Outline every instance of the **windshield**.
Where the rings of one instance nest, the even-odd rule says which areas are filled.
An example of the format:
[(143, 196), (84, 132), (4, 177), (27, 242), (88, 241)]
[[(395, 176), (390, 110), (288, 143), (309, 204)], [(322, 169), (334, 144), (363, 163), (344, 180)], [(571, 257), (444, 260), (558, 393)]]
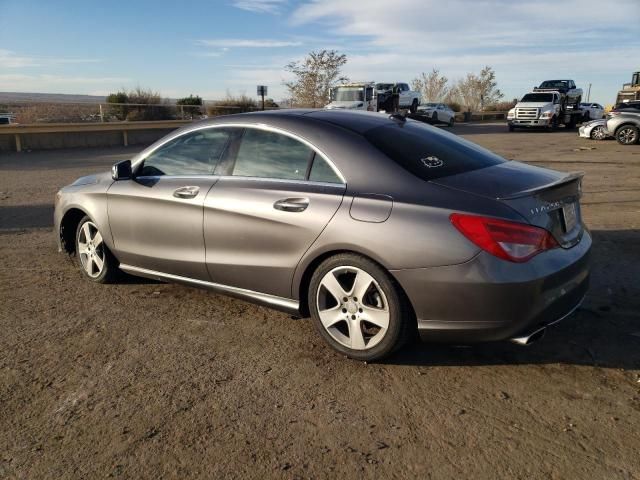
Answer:
[(361, 87), (335, 87), (331, 92), (331, 101), (363, 101), (364, 97), (364, 89)]
[(376, 148), (407, 170), (422, 179), (427, 181), (491, 166), (506, 162), (503, 158), (475, 144), (437, 128), (425, 125), (419, 122), (408, 121), (394, 125), (386, 125), (373, 128), (364, 133), (364, 137)]
[(552, 80), (548, 81), (543, 81), (539, 88), (565, 88), (568, 86), (568, 82), (563, 80)]
[(549, 93), (532, 93), (524, 95), (520, 102), (553, 102), (553, 94)]

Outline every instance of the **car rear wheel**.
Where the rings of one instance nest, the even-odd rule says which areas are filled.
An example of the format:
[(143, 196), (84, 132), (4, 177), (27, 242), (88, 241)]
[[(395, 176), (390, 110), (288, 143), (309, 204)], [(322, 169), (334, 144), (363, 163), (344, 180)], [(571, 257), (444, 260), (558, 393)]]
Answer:
[(433, 112), (432, 116), (432, 120), (433, 122), (437, 122), (438, 120), (438, 116), (437, 112)]
[(415, 114), (418, 108), (418, 100), (416, 99), (414, 99), (410, 107), (410, 112)]
[(113, 256), (104, 242), (102, 235), (93, 221), (86, 215), (78, 225), (76, 232), (76, 254), (79, 264), (84, 275), (94, 282), (103, 283), (111, 283), (116, 279), (118, 270), (117, 260)]
[(593, 128), (590, 133), (590, 138), (594, 140), (603, 140), (607, 137), (607, 132), (605, 127), (601, 125), (600, 125)]
[(449, 121), (448, 124), (449, 127), (453, 127), (455, 122), (455, 120), (453, 116), (452, 116)]
[(410, 336), (411, 310), (405, 297), (391, 276), (380, 266), (366, 257), (354, 254), (339, 254), (326, 260), (316, 269), (311, 280), (309, 292), (309, 308), (314, 323), (323, 338), (337, 351), (351, 358), (364, 361), (372, 361), (382, 359), (404, 344)]
[(615, 136), (618, 143), (625, 145), (632, 145), (637, 143), (640, 138), (640, 131), (637, 127), (630, 125), (624, 125), (617, 130)]

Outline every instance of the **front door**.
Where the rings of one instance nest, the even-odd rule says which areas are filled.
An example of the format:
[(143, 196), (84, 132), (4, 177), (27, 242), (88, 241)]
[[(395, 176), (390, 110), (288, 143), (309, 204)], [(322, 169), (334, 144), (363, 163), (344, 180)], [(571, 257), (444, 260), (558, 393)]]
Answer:
[(209, 280), (205, 260), (205, 249), (203, 235), (203, 204), (208, 192), (219, 178), (212, 173), (225, 152), (233, 133), (231, 129), (217, 128), (208, 128), (188, 132), (173, 139), (151, 153), (135, 168), (136, 174), (134, 179), (114, 182), (107, 193), (109, 220), (117, 257), (124, 264), (170, 274), (202, 280)]
[(302, 256), (320, 234), (341, 204), (346, 187), (341, 177), (327, 161), (306, 144), (285, 134), (258, 128), (247, 128), (240, 142), (234, 163), (229, 167), (228, 176), (222, 176), (206, 197), (204, 205), (204, 235), (206, 246), (206, 262), (213, 282), (284, 297), (290, 299), (293, 274)]

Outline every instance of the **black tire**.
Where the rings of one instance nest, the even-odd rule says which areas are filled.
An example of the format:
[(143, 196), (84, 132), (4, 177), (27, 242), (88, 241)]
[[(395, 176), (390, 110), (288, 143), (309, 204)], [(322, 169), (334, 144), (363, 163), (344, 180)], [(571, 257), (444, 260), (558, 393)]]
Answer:
[(454, 117), (451, 117), (448, 124), (449, 127), (453, 127), (455, 123), (455, 121)]
[(509, 132), (513, 132), (515, 131), (515, 127), (512, 125), (508, 125), (508, 130)]
[(615, 137), (618, 142), (623, 145), (632, 145), (637, 144), (640, 139), (640, 129), (633, 125), (623, 125), (617, 129), (615, 133)]
[[(90, 274), (86, 267), (87, 260), (87, 255), (81, 253), (80, 246), (80, 239), (85, 237), (83, 231), (85, 224), (88, 224), (98, 232), (96, 225), (89, 216), (84, 216), (80, 221), (77, 227), (75, 235), (75, 249), (77, 261), (84, 276), (93, 282), (102, 283), (112, 283), (116, 281), (119, 275), (118, 262), (103, 241), (94, 248), (92, 252), (101, 259), (103, 263), (101, 271), (95, 276)], [(93, 262), (93, 267), (97, 267), (97, 263)]]
[(410, 112), (412, 113), (416, 113), (418, 106), (418, 100), (416, 99), (414, 99), (410, 107)]
[(434, 123), (438, 122), (438, 116), (437, 112), (433, 112), (433, 113), (431, 118)]
[(554, 117), (552, 117), (551, 121), (548, 126), (548, 130), (552, 131), (556, 131), (558, 127), (558, 119), (555, 115)]
[[(333, 256), (322, 262), (315, 271), (310, 282), (308, 298), (311, 317), (318, 331), (324, 340), (336, 351), (350, 358), (362, 361), (374, 361), (379, 360), (389, 355), (407, 343), (415, 330), (415, 320), (412, 309), (406, 296), (397, 283), (384, 268), (368, 258), (357, 254), (345, 253)], [(355, 268), (363, 271), (372, 277), (375, 282), (371, 284), (374, 290), (381, 289), (386, 300), (386, 310), (389, 314), (388, 327), (379, 341), (372, 347), (360, 350), (347, 347), (334, 338), (323, 325), (319, 313), (318, 301), (325, 291), (321, 283), (323, 279), (333, 271), (342, 269)], [(343, 323), (346, 328), (350, 313), (343, 309), (348, 319), (341, 320), (334, 325), (339, 326)], [(358, 320), (358, 327), (363, 333), (367, 322)]]

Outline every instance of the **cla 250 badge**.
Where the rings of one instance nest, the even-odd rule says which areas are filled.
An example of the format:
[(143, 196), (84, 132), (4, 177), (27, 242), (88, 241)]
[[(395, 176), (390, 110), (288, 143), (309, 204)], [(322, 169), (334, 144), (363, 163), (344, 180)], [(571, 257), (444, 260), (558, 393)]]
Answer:
[(430, 157), (422, 158), (421, 161), (426, 167), (431, 168), (439, 167), (443, 165), (443, 161), (438, 158), (434, 156), (428, 156)]

